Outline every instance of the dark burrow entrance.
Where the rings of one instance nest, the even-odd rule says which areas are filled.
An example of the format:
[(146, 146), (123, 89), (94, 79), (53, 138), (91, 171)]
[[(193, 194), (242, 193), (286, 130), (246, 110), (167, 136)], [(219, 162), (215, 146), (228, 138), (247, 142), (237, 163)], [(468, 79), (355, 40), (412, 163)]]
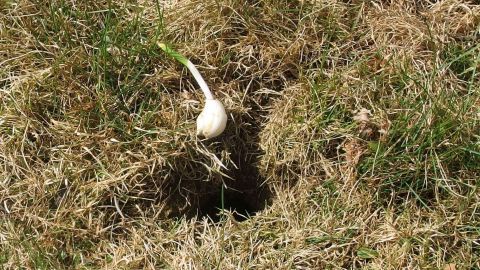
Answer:
[(267, 204), (269, 199), (265, 192), (254, 190), (255, 191), (237, 190), (229, 188), (225, 188), (218, 193), (220, 194), (210, 194), (206, 200), (198, 207), (198, 216), (201, 218), (205, 217), (214, 222), (219, 222), (225, 214), (224, 210), (232, 213), (236, 221), (244, 221), (254, 215), (259, 211), (264, 209)]
[(262, 185), (264, 178), (259, 175), (258, 169), (249, 163), (246, 167), (239, 166), (239, 169), (232, 172), (232, 179), (225, 180), (224, 185), (214, 189), (214, 190), (199, 197), (199, 202), (195, 214), (200, 218), (205, 217), (214, 222), (220, 221), (225, 214), (224, 210), (231, 212), (236, 221), (243, 221), (256, 214), (257, 212), (262, 210), (271, 203), (271, 193), (267, 185)]
[(236, 163), (236, 168), (230, 168), (225, 172), (229, 177), (222, 177), (223, 185), (219, 183), (215, 184), (211, 182), (202, 182), (209, 187), (204, 192), (194, 195), (195, 201), (187, 216), (192, 217), (196, 217), (200, 219), (205, 217), (214, 222), (219, 222), (225, 214), (224, 210), (231, 212), (236, 221), (243, 221), (247, 219), (271, 204), (272, 194), (269, 186), (265, 183), (265, 179), (259, 171), (258, 167), (259, 151), (257, 142), (247, 147), (243, 146), (232, 151), (232, 160)]
[[(214, 223), (221, 221), (225, 210), (231, 212), (235, 221), (243, 221), (263, 210), (271, 204), (274, 198), (272, 188), (261, 171), (261, 160), (263, 153), (260, 144), (261, 120), (267, 111), (253, 106), (250, 116), (242, 112), (230, 111), (232, 119), (224, 134), (214, 140), (194, 142), (188, 142), (190, 149), (202, 149), (202, 151), (194, 150), (185, 155), (178, 155), (170, 160), (170, 166), (161, 167), (150, 177), (143, 179), (125, 194), (116, 191), (116, 203), (113, 194), (105, 203), (111, 214), (107, 216), (109, 220), (122, 221), (126, 219), (135, 219), (152, 216), (162, 219), (176, 219), (185, 217), (200, 220), (206, 218)], [(206, 150), (225, 162), (226, 168), (222, 169), (221, 173), (211, 172), (204, 164), (211, 164), (212, 160), (210, 155), (205, 155)]]
[(255, 108), (251, 114), (258, 114), (253, 118), (249, 118), (241, 113), (232, 113), (235, 123), (240, 124), (236, 129), (232, 124), (231, 129), (225, 131), (225, 135), (221, 137), (223, 147), (231, 154), (230, 158), (236, 165), (231, 164), (224, 172), (229, 177), (222, 177), (223, 186), (218, 183), (214, 189), (199, 197), (196, 214), (199, 219), (205, 217), (214, 222), (220, 221), (225, 214), (224, 210), (231, 212), (236, 221), (243, 221), (254, 215), (258, 212), (264, 209), (272, 203), (273, 195), (271, 190), (265, 178), (259, 170), (259, 163), (263, 152), (260, 146), (260, 124), (258, 119), (261, 119), (260, 115), (265, 112), (259, 108)]
[[(232, 125), (225, 132), (222, 136), (217, 139), (220, 143), (210, 149), (220, 157), (220, 151), (226, 150), (230, 155), (230, 159), (234, 164), (228, 164), (226, 170), (221, 171), (228, 176), (217, 175), (217, 179), (209, 181), (194, 181), (196, 183), (187, 199), (192, 203), (186, 213), (186, 217), (199, 219), (206, 218), (214, 222), (219, 222), (225, 214), (224, 210), (231, 212), (236, 221), (243, 221), (254, 215), (271, 204), (273, 195), (271, 189), (267, 183), (265, 178), (259, 170), (259, 162), (262, 155), (259, 136), (260, 130), (259, 128), (260, 124), (250, 118), (249, 120), (244, 114), (231, 112), (235, 123), (243, 123), (236, 127)], [(254, 111), (260, 114), (261, 110)], [(208, 141), (205, 145), (209, 145)]]

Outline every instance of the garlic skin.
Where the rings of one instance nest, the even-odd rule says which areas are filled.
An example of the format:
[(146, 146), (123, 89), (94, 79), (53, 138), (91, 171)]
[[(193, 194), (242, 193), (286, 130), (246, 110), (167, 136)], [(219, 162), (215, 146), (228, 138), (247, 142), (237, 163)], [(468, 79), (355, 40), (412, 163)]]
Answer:
[(225, 129), (227, 121), (227, 115), (225, 111), (224, 107), (221, 102), (215, 99), (206, 99), (205, 106), (203, 110), (200, 114), (197, 119), (197, 135), (202, 136), (207, 139), (213, 138), (223, 133)]

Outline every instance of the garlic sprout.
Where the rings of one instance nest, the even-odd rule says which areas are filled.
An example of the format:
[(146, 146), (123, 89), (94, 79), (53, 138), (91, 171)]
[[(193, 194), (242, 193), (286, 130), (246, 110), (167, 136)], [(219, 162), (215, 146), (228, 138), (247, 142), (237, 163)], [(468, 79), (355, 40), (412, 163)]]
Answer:
[(227, 116), (223, 105), (219, 100), (215, 99), (213, 95), (205, 81), (198, 70), (191, 61), (162, 42), (157, 45), (165, 52), (188, 68), (200, 87), (205, 97), (205, 106), (197, 119), (197, 135), (202, 136), (208, 139), (218, 136), (225, 130), (227, 120)]

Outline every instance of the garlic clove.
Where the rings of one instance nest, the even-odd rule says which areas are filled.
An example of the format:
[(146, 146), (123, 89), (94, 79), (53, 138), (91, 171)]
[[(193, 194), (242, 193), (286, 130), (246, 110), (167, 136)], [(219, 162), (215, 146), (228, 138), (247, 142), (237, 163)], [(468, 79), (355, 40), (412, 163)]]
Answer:
[(203, 110), (200, 114), (197, 119), (197, 135), (202, 136), (208, 139), (219, 136), (225, 129), (227, 121), (227, 115), (223, 105), (219, 100), (213, 99), (206, 99), (205, 106)]

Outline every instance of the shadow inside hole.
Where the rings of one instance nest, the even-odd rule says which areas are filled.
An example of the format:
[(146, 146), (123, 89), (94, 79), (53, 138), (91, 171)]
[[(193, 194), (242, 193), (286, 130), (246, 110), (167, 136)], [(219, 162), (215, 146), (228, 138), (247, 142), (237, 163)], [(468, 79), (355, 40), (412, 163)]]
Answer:
[(236, 221), (244, 221), (251, 217), (256, 215), (256, 213), (264, 209), (268, 205), (270, 204), (271, 194), (266, 187), (259, 187), (258, 189), (250, 190), (236, 190), (228, 187), (221, 190), (221, 189), (214, 193), (208, 195), (208, 198), (198, 207), (198, 217), (201, 218), (205, 217), (215, 223), (221, 221), (222, 216), (224, 215), (223, 210), (231, 212)]
[[(214, 222), (220, 221), (222, 214), (222, 199), (224, 209), (232, 212), (234, 218), (238, 221), (243, 221), (269, 206), (272, 202), (273, 195), (269, 186), (266, 182), (265, 177), (259, 172), (259, 161), (262, 155), (263, 151), (261, 150), (259, 134), (261, 125), (253, 119), (260, 119), (260, 116), (254, 116), (252, 120), (239, 113), (232, 113), (236, 123), (239, 123), (238, 128), (227, 130), (224, 139), (224, 145), (231, 154), (231, 159), (237, 166), (230, 166), (229, 170), (225, 172), (230, 177), (224, 177), (223, 182), (225, 186), (222, 197), (222, 189), (221, 185), (211, 193), (207, 195), (209, 199), (203, 200), (203, 204), (199, 204), (198, 212), (199, 218), (207, 217)], [(264, 113), (260, 108), (256, 108), (255, 112), (259, 115)]]
[(210, 185), (208, 192), (198, 196), (197, 205), (190, 214), (191, 217), (196, 216), (200, 218), (206, 217), (214, 222), (220, 221), (223, 213), (222, 209), (227, 210), (233, 213), (233, 217), (238, 221), (243, 221), (264, 209), (271, 204), (273, 195), (269, 186), (262, 175), (259, 170), (259, 161), (262, 155), (262, 151), (259, 142), (260, 124), (255, 122), (250, 119), (246, 119), (245, 115), (238, 113), (232, 113), (236, 123), (240, 123), (235, 130), (234, 126), (225, 132), (223, 139), (224, 143), (223, 146), (231, 154), (230, 158), (234, 162), (236, 166), (231, 166), (224, 172), (230, 177), (223, 177), (221, 182), (225, 185), (222, 191), (222, 184)]
[(254, 139), (250, 135), (249, 140), (236, 140), (229, 144), (223, 144), (222, 149), (226, 147), (231, 154), (231, 159), (235, 162), (236, 166), (230, 166), (225, 172), (228, 176), (227, 178), (216, 174), (217, 180), (201, 181), (190, 174), (187, 180), (184, 176), (193, 171), (200, 171), (199, 176), (208, 172), (201, 172), (206, 169), (199, 164), (198, 170), (189, 170), (177, 171), (178, 174), (176, 179), (183, 179), (177, 182), (177, 186), (170, 186), (172, 192), (169, 197), (167, 209), (171, 209), (168, 218), (175, 218), (184, 216), (189, 219), (194, 218), (201, 219), (205, 217), (214, 222), (219, 222), (222, 217), (223, 209), (232, 212), (234, 218), (238, 221), (243, 221), (259, 212), (271, 204), (273, 195), (264, 178), (259, 171), (258, 166), (258, 161), (260, 157), (259, 151), (258, 140)]

